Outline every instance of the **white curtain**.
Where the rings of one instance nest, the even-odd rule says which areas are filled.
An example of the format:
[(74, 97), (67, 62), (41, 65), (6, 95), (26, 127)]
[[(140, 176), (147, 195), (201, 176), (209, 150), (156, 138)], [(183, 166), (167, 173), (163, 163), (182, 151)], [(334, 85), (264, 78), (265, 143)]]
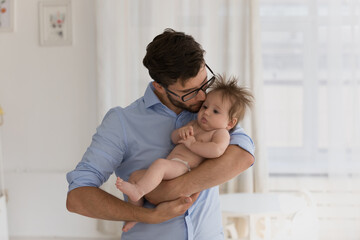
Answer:
[[(360, 239), (360, 125), (360, 0), (318, 0), (314, 1), (272, 0), (260, 0), (261, 17), (262, 21), (264, 68), (267, 115), (272, 128), (267, 143), (269, 153), (270, 191), (294, 191), (305, 189), (311, 191), (318, 208), (319, 226), (319, 239), (341, 240)], [(286, 118), (286, 124), (276, 124), (283, 123)]]
[[(308, 61), (305, 65), (304, 72), (305, 76), (304, 83), (304, 115), (307, 134), (312, 138), (305, 149), (307, 158), (303, 160), (308, 163), (313, 162), (315, 170), (316, 165), (320, 165), (326, 177), (326, 185), (318, 192), (314, 191), (314, 195), (318, 205), (318, 213), (320, 221), (320, 239), (360, 239), (360, 207), (359, 203), (360, 195), (360, 61), (360, 1), (347, 1), (329, 0), (327, 1), (309, 2), (308, 8), (311, 21), (305, 31), (306, 47), (311, 50), (304, 54)], [(314, 185), (320, 182), (314, 179)]]
[[(125, 106), (142, 96), (150, 79), (146, 69), (142, 64), (147, 44), (157, 35), (163, 32), (164, 28), (171, 28), (192, 35), (203, 47), (206, 51), (205, 60), (215, 73), (223, 73), (239, 77), (240, 83), (250, 88), (255, 96), (256, 102), (255, 107), (243, 122), (242, 125), (253, 139), (256, 146), (256, 161), (253, 167), (242, 174), (236, 179), (222, 186), (222, 191), (227, 192), (245, 191), (249, 192), (258, 191), (267, 191), (267, 166), (262, 144), (263, 127), (261, 123), (262, 101), (261, 58), (258, 0), (245, 0), (241, 1), (233, 0), (214, 0), (210, 1), (200, 0), (97, 0), (96, 4), (97, 26), (98, 108), (100, 122), (107, 110), (114, 106)], [(121, 227), (105, 221), (99, 221), (99, 229), (103, 232), (115, 234)], [(102, 187), (111, 193), (117, 192), (112, 181)]]
[(330, 235), (341, 236), (342, 239), (360, 239), (360, 207), (359, 203), (360, 193), (360, 129), (359, 125), (360, 121), (360, 5), (359, 1), (348, 1), (342, 2), (333, 0), (328, 2), (328, 10), (324, 18), (324, 23), (320, 23), (323, 27), (318, 28), (320, 41), (328, 42), (318, 52), (317, 58), (321, 59), (324, 55), (326, 68), (321, 76), (321, 66), (319, 66), (320, 77), (324, 77), (326, 84), (319, 87), (319, 95), (323, 100), (322, 105), (319, 105), (325, 116), (321, 122), (319, 121), (321, 131), (319, 135), (323, 137), (323, 146), (329, 150), (325, 155), (328, 164), (329, 190), (334, 195), (342, 195), (342, 198), (328, 199), (331, 207), (328, 214), (332, 217), (341, 219), (338, 223), (334, 222), (333, 226), (329, 226)]
[(3, 161), (2, 144), (2, 128), (1, 128), (4, 122), (3, 116), (4, 114), (2, 107), (0, 105), (0, 196), (1, 198), (4, 194), (5, 196), (5, 189), (4, 174)]

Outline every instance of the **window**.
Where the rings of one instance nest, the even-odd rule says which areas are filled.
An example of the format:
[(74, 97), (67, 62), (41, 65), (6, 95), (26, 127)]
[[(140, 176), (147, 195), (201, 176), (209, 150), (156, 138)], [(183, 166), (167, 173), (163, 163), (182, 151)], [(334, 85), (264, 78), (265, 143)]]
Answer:
[(360, 2), (353, 0), (326, 0), (308, 1), (286, 0), (260, 0), (260, 13), (262, 32), (263, 72), (265, 95), (265, 117), (267, 134), (267, 145), (270, 177), (269, 181), (270, 191), (294, 191), (305, 189), (311, 191), (317, 204), (319, 223), (319, 240), (359, 239), (360, 205), (360, 85)]
[[(267, 142), (270, 174), (327, 174), (327, 160), (329, 141), (329, 128), (342, 128), (333, 133), (344, 139), (345, 144), (350, 150), (354, 143), (358, 141), (359, 135), (353, 128), (355, 121), (359, 120), (358, 111), (353, 109), (359, 107), (360, 51), (358, 46), (354, 47), (360, 33), (359, 25), (354, 24), (359, 18), (360, 11), (359, 4), (354, 4), (354, 1), (335, 1), (340, 11), (333, 12), (335, 6), (326, 1), (312, 1), (262, 0), (260, 12), (262, 32), (263, 72), (265, 95)], [(331, 107), (335, 100), (341, 107), (338, 113), (343, 115), (344, 120), (343, 124), (337, 126), (330, 120), (331, 114)], [(353, 158), (350, 152), (347, 158)]]

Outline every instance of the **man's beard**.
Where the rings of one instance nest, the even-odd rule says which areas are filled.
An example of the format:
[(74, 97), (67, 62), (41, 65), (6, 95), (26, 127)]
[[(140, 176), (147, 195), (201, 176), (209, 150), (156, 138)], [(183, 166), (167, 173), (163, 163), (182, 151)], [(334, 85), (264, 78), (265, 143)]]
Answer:
[(197, 113), (199, 110), (203, 102), (199, 102), (198, 104), (194, 105), (187, 106), (187, 105), (182, 102), (178, 101), (173, 98), (172, 97), (168, 92), (167, 95), (167, 96), (170, 102), (175, 106), (184, 110), (186, 110), (193, 113)]

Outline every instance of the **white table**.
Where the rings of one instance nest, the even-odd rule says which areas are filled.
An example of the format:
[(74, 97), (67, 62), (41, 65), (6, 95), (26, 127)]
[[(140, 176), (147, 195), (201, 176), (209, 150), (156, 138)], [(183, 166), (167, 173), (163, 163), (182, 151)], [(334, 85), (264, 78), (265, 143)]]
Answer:
[[(226, 224), (227, 217), (242, 217), (248, 219), (249, 225), (249, 234), (248, 239), (252, 240), (256, 239), (256, 219), (263, 217), (271, 217), (290, 216), (306, 206), (306, 203), (304, 199), (290, 194), (262, 193), (238, 193), (234, 194), (226, 194), (220, 195), (221, 207), (224, 218), (224, 224)], [(265, 235), (265, 239), (269, 239), (270, 235), (270, 230)]]

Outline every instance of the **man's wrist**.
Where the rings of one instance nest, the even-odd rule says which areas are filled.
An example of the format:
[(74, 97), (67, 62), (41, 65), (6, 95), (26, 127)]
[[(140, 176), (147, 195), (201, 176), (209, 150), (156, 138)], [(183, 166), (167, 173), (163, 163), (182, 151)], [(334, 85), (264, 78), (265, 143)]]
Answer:
[(146, 208), (138, 206), (134, 206), (133, 215), (133, 217), (134, 221), (139, 222), (150, 224), (158, 223), (157, 215), (154, 213), (156, 212), (155, 209), (150, 208)]

